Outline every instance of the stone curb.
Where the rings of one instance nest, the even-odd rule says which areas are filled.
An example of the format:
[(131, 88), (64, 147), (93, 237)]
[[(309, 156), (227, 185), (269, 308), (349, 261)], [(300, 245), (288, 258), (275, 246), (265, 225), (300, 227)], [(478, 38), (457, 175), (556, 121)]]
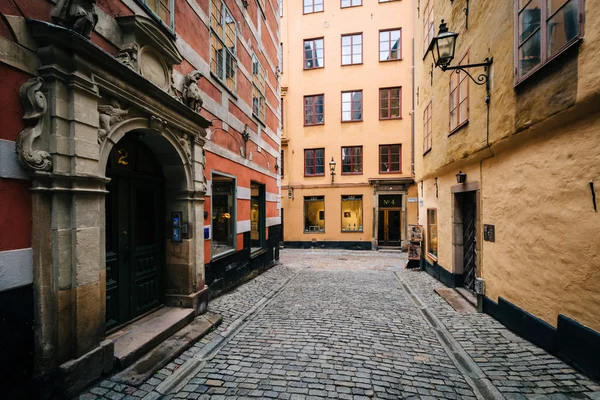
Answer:
[(206, 362), (214, 357), (218, 351), (256, 315), (272, 301), (287, 286), (295, 279), (305, 271), (303, 267), (298, 273), (288, 279), (282, 284), (268, 293), (263, 297), (247, 311), (231, 323), (227, 328), (208, 343), (196, 354), (179, 367), (174, 373), (169, 376), (159, 385), (155, 389), (156, 392), (164, 395), (178, 391), (183, 387), (185, 382), (197, 374), (204, 366)]

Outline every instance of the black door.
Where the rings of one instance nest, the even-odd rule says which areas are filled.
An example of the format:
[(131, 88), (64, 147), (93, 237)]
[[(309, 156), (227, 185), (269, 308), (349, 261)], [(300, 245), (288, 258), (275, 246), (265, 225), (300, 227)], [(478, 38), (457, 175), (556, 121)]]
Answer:
[(464, 194), (462, 197), (463, 233), (463, 255), (464, 277), (464, 286), (471, 291), (474, 291), (474, 286), (476, 275), (476, 204), (475, 193), (469, 193)]
[(378, 232), (378, 244), (381, 246), (392, 246), (396, 247), (401, 245), (401, 209), (379, 209)]
[(163, 199), (164, 191), (163, 181), (160, 177), (158, 165), (143, 144), (131, 138), (125, 138), (116, 145), (111, 154), (107, 175), (111, 180), (107, 186), (106, 209), (106, 326), (107, 330), (122, 324), (163, 304), (162, 276), (164, 269), (164, 254), (163, 249), (165, 225)]

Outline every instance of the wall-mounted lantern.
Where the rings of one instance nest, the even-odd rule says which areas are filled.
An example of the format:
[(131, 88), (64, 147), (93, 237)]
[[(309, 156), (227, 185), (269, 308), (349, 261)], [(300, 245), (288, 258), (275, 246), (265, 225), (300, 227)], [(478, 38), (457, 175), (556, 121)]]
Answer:
[[(490, 89), (489, 78), (491, 66), (493, 62), (493, 58), (487, 58), (481, 63), (453, 66), (449, 66), (455, 56), (457, 33), (449, 31), (446, 23), (442, 20), (439, 29), (438, 35), (433, 38), (433, 49), (432, 51), (436, 67), (441, 67), (442, 71), (450, 70), (454, 70), (458, 73), (462, 71), (477, 85), (486, 85), (486, 103), (489, 103), (490, 95)], [(475, 79), (466, 69), (484, 66), (484, 73), (480, 74)]]
[(456, 176), (457, 183), (462, 184), (466, 182), (467, 174), (462, 172), (463, 171), (459, 171), (459, 172)]
[(335, 171), (336, 165), (336, 161), (335, 163), (333, 156), (331, 160), (329, 163), (330, 170), (331, 176), (331, 182), (333, 185), (334, 181)]

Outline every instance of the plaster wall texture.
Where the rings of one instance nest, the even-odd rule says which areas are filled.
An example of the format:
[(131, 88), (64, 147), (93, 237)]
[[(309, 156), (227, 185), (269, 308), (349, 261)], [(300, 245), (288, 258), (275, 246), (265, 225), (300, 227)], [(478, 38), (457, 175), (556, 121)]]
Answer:
[[(283, 72), (281, 76), (283, 110), (282, 148), (284, 152), (284, 176), (282, 180), (282, 207), (284, 211), (285, 241), (310, 241), (314, 235), (317, 240), (351, 241), (370, 240), (372, 232), (373, 189), (367, 181), (371, 178), (411, 178), (411, 108), (412, 78), (411, 71), (412, 45), (411, 41), (412, 29), (411, 1), (381, 3), (366, 0), (360, 7), (340, 8), (339, 0), (326, 0), (323, 12), (303, 14), (302, 2), (284, 0), (281, 35), (283, 44)], [(362, 194), (365, 220), (363, 234), (340, 232), (340, 198), (341, 194)], [(327, 233), (307, 235), (303, 233), (303, 196), (326, 195)], [(401, 87), (401, 120), (379, 120), (379, 88)], [(379, 30), (401, 29), (402, 60), (379, 62)], [(363, 117), (361, 122), (341, 122), (341, 91), (363, 90)], [(362, 64), (341, 66), (341, 35), (362, 33)], [(379, 148), (380, 144), (401, 144), (401, 171), (397, 173), (379, 173)], [(324, 125), (304, 126), (304, 95), (324, 94)], [(304, 70), (304, 39), (324, 38), (324, 68)], [(363, 158), (362, 173), (357, 175), (341, 175), (341, 147), (362, 146)], [(325, 148), (325, 172), (324, 176), (304, 176), (304, 149)], [(332, 157), (337, 162), (335, 182), (332, 187), (328, 164)], [(305, 190), (295, 190), (294, 202), (287, 199), (287, 187)]]
[[(514, 72), (514, 3), (509, 1), (470, 2), (468, 31), (465, 29), (464, 0), (451, 2), (434, 2), (434, 22), (436, 35), (441, 19), (445, 19), (450, 30), (459, 33), (456, 54), (458, 59), (468, 52), (470, 63), (480, 63), (487, 57), (494, 57), (491, 73), (491, 89), (489, 139), (486, 126), (485, 88), (469, 83), (469, 123), (449, 136), (449, 81), (451, 73), (432, 68), (433, 61), (431, 52), (415, 63), (416, 88), (415, 92), (416, 174), (422, 204), (419, 208), (419, 222), (427, 227), (427, 208), (438, 209), (438, 260), (425, 255), (431, 261), (452, 272), (457, 272), (453, 260), (452, 187), (457, 185), (455, 175), (460, 171), (467, 173), (467, 182), (479, 182), (481, 197), (478, 233), (477, 275), (486, 280), (486, 296), (495, 301), (502, 297), (556, 327), (558, 314), (562, 314), (596, 330), (600, 330), (598, 271), (600, 263), (600, 217), (593, 211), (589, 180), (600, 180), (597, 130), (599, 123), (600, 71), (596, 68), (600, 30), (600, 10), (589, 1), (585, 3), (585, 39), (515, 87)], [(423, 113), (430, 100), (433, 108), (432, 129), (432, 149), (423, 156)], [(423, 55), (423, 8), (415, 10), (415, 55)], [(483, 224), (495, 224), (496, 242), (483, 241)], [(469, 70), (476, 75), (484, 71), (480, 68)]]

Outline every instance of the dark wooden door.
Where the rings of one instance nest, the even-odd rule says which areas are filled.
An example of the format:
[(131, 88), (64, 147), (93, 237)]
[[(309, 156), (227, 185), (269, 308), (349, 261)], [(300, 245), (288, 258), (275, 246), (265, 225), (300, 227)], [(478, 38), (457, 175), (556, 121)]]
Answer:
[(138, 153), (145, 150), (127, 148), (128, 158), (134, 154), (130, 163), (120, 170), (112, 161), (112, 168), (107, 169), (107, 175), (111, 180), (107, 187), (108, 192), (105, 203), (106, 221), (106, 329), (109, 330), (125, 323), (149, 311), (163, 303), (163, 292), (162, 278), (165, 260), (163, 248), (165, 227), (164, 196), (163, 180), (158, 176), (136, 170), (135, 162), (141, 157)]
[(381, 246), (401, 246), (401, 209), (379, 209), (378, 230), (378, 244)]
[(476, 223), (476, 206), (475, 195), (471, 193), (468, 193), (463, 196), (462, 212), (463, 218), (463, 254), (464, 276), (464, 286), (471, 291), (474, 291), (474, 287), (476, 275), (476, 232), (477, 228)]

